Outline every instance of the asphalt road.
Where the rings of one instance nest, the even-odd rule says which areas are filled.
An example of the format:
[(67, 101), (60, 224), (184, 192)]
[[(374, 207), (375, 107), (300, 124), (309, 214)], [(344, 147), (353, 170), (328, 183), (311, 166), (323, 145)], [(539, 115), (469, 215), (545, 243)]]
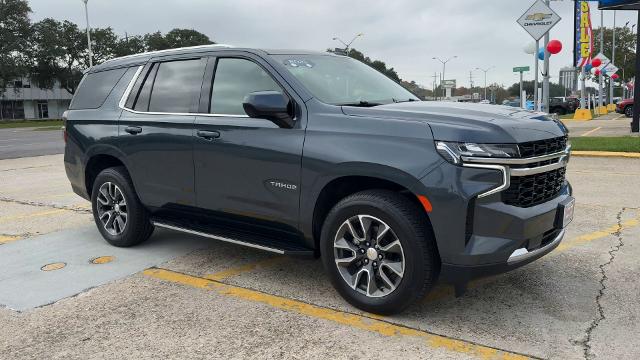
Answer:
[(126, 250), (107, 246), (95, 228), (88, 203), (71, 192), (62, 165), (62, 154), (0, 161), (0, 326), (0, 359), (53, 358), (57, 359), (114, 358), (155, 359), (159, 358), (204, 359), (526, 359), (640, 359), (640, 302), (640, 242), (640, 159), (572, 157), (568, 172), (577, 199), (574, 222), (568, 226), (566, 237), (557, 249), (540, 260), (512, 272), (472, 282), (465, 297), (455, 298), (451, 287), (438, 285), (431, 294), (400, 315), (383, 317), (365, 313), (347, 304), (329, 284), (320, 261), (278, 256), (252, 249), (168, 231), (157, 231), (147, 243)]
[(59, 154), (64, 153), (64, 144), (61, 130), (50, 130), (40, 131), (33, 128), (18, 128), (14, 129), (0, 129), (0, 159), (8, 159), (46, 155)]

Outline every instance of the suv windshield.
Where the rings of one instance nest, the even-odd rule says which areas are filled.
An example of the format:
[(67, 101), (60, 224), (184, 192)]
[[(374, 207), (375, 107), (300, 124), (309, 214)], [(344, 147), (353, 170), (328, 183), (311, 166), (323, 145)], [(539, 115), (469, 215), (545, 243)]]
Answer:
[(328, 55), (275, 55), (275, 59), (282, 62), (287, 70), (295, 76), (316, 98), (325, 103), (336, 105), (367, 106), (373, 106), (395, 102), (418, 101), (417, 97), (389, 78), (366, 64), (348, 57)]

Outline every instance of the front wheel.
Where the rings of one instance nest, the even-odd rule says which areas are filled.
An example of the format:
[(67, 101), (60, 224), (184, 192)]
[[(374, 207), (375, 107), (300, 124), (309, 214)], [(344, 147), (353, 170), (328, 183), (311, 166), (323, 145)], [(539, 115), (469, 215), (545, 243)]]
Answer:
[(633, 106), (627, 106), (624, 111), (626, 117), (630, 118), (633, 117)]
[(92, 196), (92, 208), (95, 222), (104, 239), (112, 245), (119, 247), (128, 247), (136, 245), (148, 239), (154, 230), (147, 211), (141, 203), (136, 194), (129, 174), (124, 167), (112, 167), (104, 170), (98, 174), (93, 185)]
[(332, 283), (339, 293), (351, 304), (365, 311), (382, 314), (390, 314), (399, 312), (424, 295), (435, 282), (439, 269), (439, 262), (435, 243), (425, 218), (421, 213), (422, 209), (401, 194), (384, 190), (371, 190), (354, 194), (340, 201), (331, 211), (324, 222), (321, 238), (321, 249), (323, 262)]

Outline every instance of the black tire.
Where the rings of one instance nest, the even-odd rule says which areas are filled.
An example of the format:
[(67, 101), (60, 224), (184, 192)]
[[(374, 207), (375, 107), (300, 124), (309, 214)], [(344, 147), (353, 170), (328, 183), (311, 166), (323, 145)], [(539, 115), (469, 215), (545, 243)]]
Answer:
[[(386, 190), (368, 190), (348, 196), (335, 205), (327, 216), (322, 228), (320, 244), (323, 264), (334, 287), (353, 306), (368, 312), (387, 315), (400, 312), (417, 300), (423, 297), (436, 281), (440, 268), (440, 263), (434, 238), (425, 217), (420, 213), (424, 210), (401, 194)], [(353, 289), (342, 277), (335, 262), (334, 241), (337, 232), (343, 223), (356, 215), (370, 215), (383, 221), (391, 227), (401, 244), (404, 254), (404, 275), (394, 291), (380, 297), (370, 297)]]
[[(130, 247), (141, 243), (149, 238), (154, 230), (154, 227), (150, 220), (149, 214), (147, 210), (141, 203), (134, 189), (132, 181), (127, 171), (124, 167), (120, 167), (107, 168), (98, 174), (93, 184), (91, 200), (94, 219), (99, 231), (107, 242), (113, 246), (122, 247)], [(104, 184), (109, 182), (115, 184), (121, 191), (126, 202), (127, 210), (127, 217), (126, 224), (123, 231), (116, 235), (109, 233), (99, 218), (98, 211), (98, 195), (100, 187)]]
[(624, 110), (624, 113), (627, 118), (629, 118), (633, 117), (633, 107), (632, 105), (628, 105)]

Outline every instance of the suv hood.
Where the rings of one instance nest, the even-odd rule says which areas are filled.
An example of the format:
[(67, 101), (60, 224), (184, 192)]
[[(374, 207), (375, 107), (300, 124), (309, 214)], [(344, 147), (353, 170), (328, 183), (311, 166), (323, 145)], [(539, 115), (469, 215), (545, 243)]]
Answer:
[(425, 122), (431, 127), (434, 139), (446, 141), (488, 143), (518, 143), (534, 141), (567, 135), (567, 129), (561, 122), (552, 119), (542, 114), (507, 106), (477, 104), (417, 101), (382, 105), (368, 108), (343, 106), (342, 110), (344, 114), (351, 116), (382, 118)]

